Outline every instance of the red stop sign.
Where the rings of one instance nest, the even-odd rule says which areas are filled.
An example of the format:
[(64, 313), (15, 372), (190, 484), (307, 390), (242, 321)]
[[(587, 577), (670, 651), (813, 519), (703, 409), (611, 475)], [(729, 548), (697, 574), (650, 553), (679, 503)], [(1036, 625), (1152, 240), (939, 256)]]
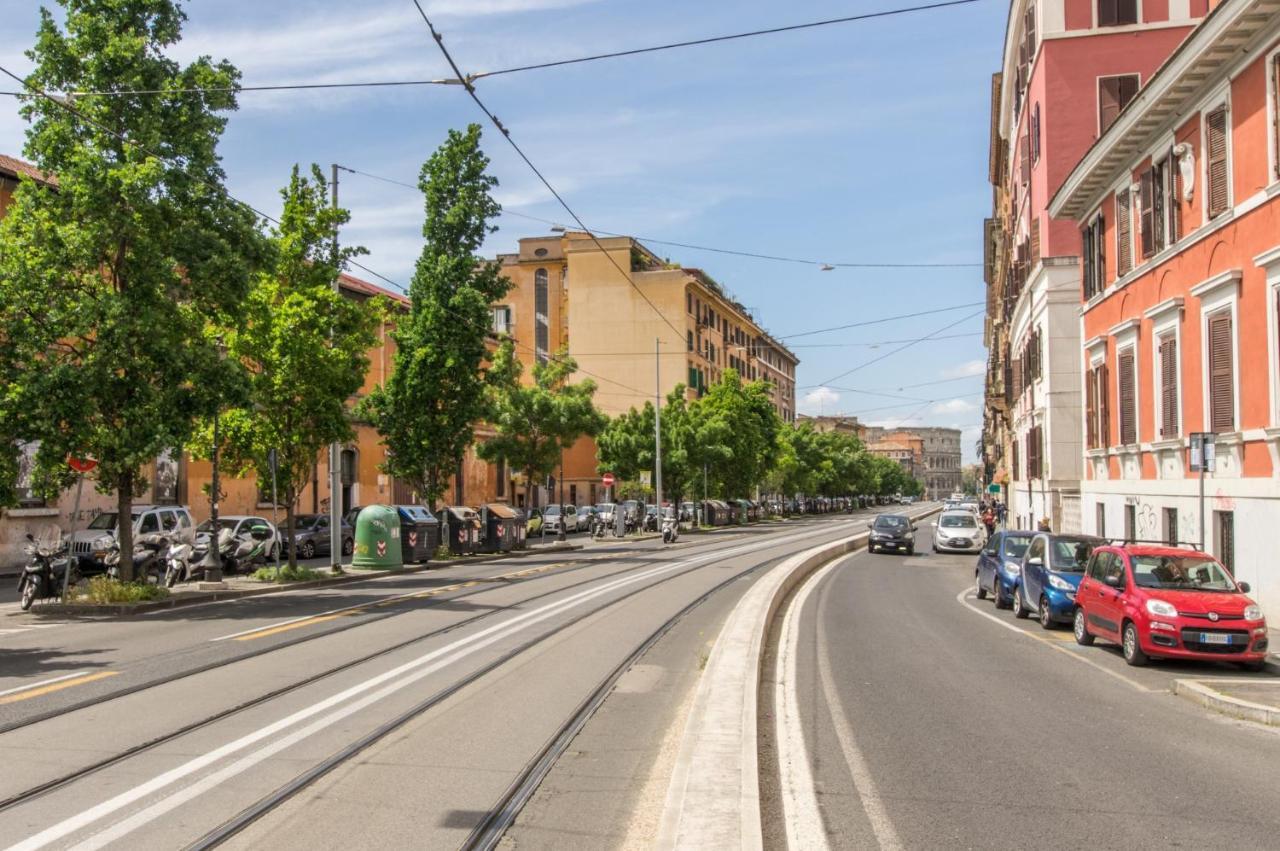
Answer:
[(98, 463), (95, 459), (87, 457), (68, 456), (67, 462), (71, 469), (79, 473), (84, 474), (90, 472), (95, 469)]
[(613, 485), (615, 481), (614, 477), (612, 473), (605, 473), (602, 477), (602, 482), (604, 486), (608, 487)]

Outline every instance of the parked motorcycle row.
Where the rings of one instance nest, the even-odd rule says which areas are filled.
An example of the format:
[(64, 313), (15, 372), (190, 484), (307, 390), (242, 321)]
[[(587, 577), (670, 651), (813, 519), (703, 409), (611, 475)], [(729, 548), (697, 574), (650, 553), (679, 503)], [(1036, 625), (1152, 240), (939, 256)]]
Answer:
[[(18, 580), (21, 610), (29, 610), (36, 600), (61, 597), (64, 590), (95, 574), (118, 578), (121, 555), (118, 539), (113, 537), (98, 559), (71, 554), (71, 544), (55, 525), (46, 528), (38, 538), (28, 532), (26, 551), (28, 560)], [(169, 587), (203, 578), (204, 570), (202, 565), (212, 541), (209, 533), (196, 536), (187, 530), (139, 534), (133, 540), (133, 567), (138, 581)], [(266, 560), (276, 536), (268, 526), (251, 526), (238, 533), (223, 527), (217, 535), (217, 552), (223, 572), (236, 572)]]

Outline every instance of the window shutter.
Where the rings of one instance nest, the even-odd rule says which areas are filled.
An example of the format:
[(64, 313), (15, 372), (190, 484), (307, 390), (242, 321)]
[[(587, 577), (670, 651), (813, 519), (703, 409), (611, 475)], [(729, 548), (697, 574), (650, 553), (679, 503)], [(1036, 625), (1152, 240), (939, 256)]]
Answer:
[(1127, 350), (1118, 354), (1118, 389), (1120, 412), (1120, 445), (1130, 445), (1137, 442), (1136, 436), (1134, 355), (1132, 350)]
[(1096, 448), (1098, 444), (1097, 433), (1097, 410), (1095, 386), (1096, 380), (1096, 369), (1089, 369), (1086, 374), (1085, 388), (1086, 392), (1086, 448)]
[(1115, 23), (1120, 25), (1137, 23), (1137, 0), (1116, 0), (1116, 14)]
[(1029, 135), (1022, 135), (1020, 142), (1021, 181), (1024, 185), (1029, 183), (1031, 167), (1030, 152), (1030, 139)]
[(1178, 362), (1176, 337), (1171, 334), (1162, 339), (1159, 348), (1161, 364), (1161, 437), (1170, 438), (1179, 434), (1179, 426), (1177, 412)]
[(1273, 87), (1272, 85), (1273, 103), (1272, 115), (1273, 121), (1272, 127), (1275, 164), (1273, 177), (1280, 178), (1280, 54), (1273, 59), (1272, 67)]
[(1152, 219), (1154, 235), (1153, 242), (1155, 251), (1161, 251), (1165, 246), (1165, 216), (1166, 212), (1165, 185), (1167, 164), (1163, 161), (1152, 168)]
[(1037, 41), (1035, 10), (1034, 4), (1029, 5), (1025, 15), (1025, 41), (1028, 58), (1029, 60), (1034, 59)]
[(1103, 134), (1117, 118), (1120, 111), (1120, 78), (1116, 77), (1099, 79), (1099, 135)]
[(1094, 243), (1096, 247), (1096, 259), (1097, 267), (1095, 273), (1095, 279), (1097, 290), (1101, 293), (1106, 287), (1105, 229), (1105, 218), (1104, 214), (1099, 214), (1095, 221), (1095, 228)]
[(1226, 107), (1220, 107), (1210, 112), (1206, 117), (1207, 194), (1208, 218), (1212, 219), (1224, 212), (1228, 205), (1228, 173), (1226, 127)]
[(1130, 195), (1127, 189), (1116, 194), (1117, 277), (1122, 276), (1132, 269), (1131, 212)]
[(1118, 4), (1119, 0), (1098, 0), (1097, 7), (1097, 22), (1099, 26), (1112, 26), (1117, 24), (1118, 20)]
[(1232, 358), (1232, 320), (1229, 312), (1221, 312), (1208, 319), (1210, 365), (1210, 429), (1215, 432), (1228, 432), (1234, 430), (1234, 370)]
[(1173, 244), (1182, 238), (1181, 199), (1181, 180), (1178, 159), (1171, 150), (1167, 159), (1167, 173), (1169, 221), (1169, 244)]
[(1140, 175), (1140, 196), (1139, 200), (1142, 253), (1144, 258), (1152, 256), (1155, 250), (1153, 219), (1153, 177), (1152, 172), (1149, 168)]
[(1110, 386), (1109, 369), (1105, 362), (1098, 367), (1098, 378), (1097, 401), (1100, 417), (1099, 426), (1100, 446), (1109, 446), (1111, 441), (1110, 432)]
[(1036, 103), (1033, 108), (1031, 119), (1031, 149), (1033, 162), (1037, 162), (1040, 158), (1041, 146), (1040, 107), (1039, 103)]
[(1024, 388), (1023, 381), (1022, 363), (1020, 358), (1013, 359), (1013, 370), (1014, 380), (1013, 397), (1015, 401), (1020, 397)]
[(1040, 260), (1041, 243), (1040, 228), (1040, 221), (1039, 217), (1034, 217), (1031, 222), (1030, 233), (1030, 264), (1033, 268)]
[(1096, 290), (1093, 274), (1094, 264), (1093, 260), (1094, 252), (1094, 247), (1092, 243), (1092, 226), (1088, 225), (1081, 230), (1082, 246), (1082, 253), (1084, 258), (1083, 277), (1083, 290), (1084, 300), (1088, 301), (1095, 294)]

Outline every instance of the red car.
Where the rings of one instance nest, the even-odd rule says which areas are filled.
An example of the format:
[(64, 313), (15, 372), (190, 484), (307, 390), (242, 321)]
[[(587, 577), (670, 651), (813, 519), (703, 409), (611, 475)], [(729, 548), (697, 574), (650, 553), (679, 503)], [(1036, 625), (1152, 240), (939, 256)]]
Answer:
[(1076, 596), (1074, 632), (1077, 643), (1090, 646), (1097, 637), (1120, 644), (1126, 663), (1136, 666), (1145, 665), (1149, 657), (1159, 657), (1236, 662), (1253, 671), (1265, 667), (1268, 643), (1267, 626), (1260, 607), (1245, 594), (1250, 590), (1248, 583), (1238, 583), (1216, 559), (1197, 550), (1168, 547), (1130, 544), (1098, 547), (1092, 554)]

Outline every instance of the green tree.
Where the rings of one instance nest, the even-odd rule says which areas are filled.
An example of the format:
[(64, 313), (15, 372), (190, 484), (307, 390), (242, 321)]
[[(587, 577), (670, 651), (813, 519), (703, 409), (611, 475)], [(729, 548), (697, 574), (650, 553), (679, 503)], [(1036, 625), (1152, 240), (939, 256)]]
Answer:
[(581, 436), (595, 436), (605, 425), (608, 419), (595, 408), (593, 401), (596, 385), (590, 378), (573, 384), (569, 380), (577, 370), (576, 362), (563, 353), (533, 367), (531, 384), (522, 383), (524, 367), (515, 355), (513, 342), (507, 338), (498, 348), (489, 371), (486, 418), (496, 434), (477, 447), (477, 455), (488, 461), (503, 460), (526, 475), (526, 505), (532, 505), (532, 483), (550, 474), (560, 461), (563, 450), (570, 448)]
[(117, 494), (123, 578), (132, 579), (131, 504), (148, 484), (141, 468), (160, 453), (186, 446), (198, 418), (210, 414), (217, 398), (233, 389), (235, 365), (219, 360), (213, 328), (233, 323), (247, 292), (260, 241), (254, 214), (227, 197), (217, 144), (236, 99), (239, 74), (230, 64), (201, 58), (183, 67), (164, 53), (180, 39), (184, 14), (174, 0), (65, 0), (65, 30), (43, 9), (34, 47), (26, 54), (35, 66), (25, 83), (34, 91), (154, 89), (173, 93), (154, 97), (85, 97), (69, 105), (33, 95), (23, 98), (22, 115), (30, 124), (23, 153), (58, 183), (52, 191), (24, 178), (0, 230), (0, 373), (8, 382), (0, 422), (17, 427), (18, 439), (39, 441), (39, 480), (51, 491), (64, 482), (57, 472), (70, 452), (99, 459), (98, 489)]
[[(277, 484), (286, 508), (286, 536), (290, 566), (296, 566), (295, 517), (298, 494), (307, 483), (319, 453), (331, 442), (349, 440), (353, 432), (345, 402), (361, 388), (368, 365), (367, 351), (376, 343), (375, 326), (385, 307), (379, 303), (353, 301), (333, 289), (333, 282), (348, 258), (365, 252), (362, 248), (343, 248), (335, 256), (330, 243), (337, 229), (349, 219), (348, 211), (331, 207), (327, 199), (327, 183), (319, 166), (313, 166), (310, 180), (294, 166), (288, 186), (281, 192), (284, 204), (279, 226), (272, 230), (270, 264), (256, 277), (245, 307), (243, 326), (229, 341), (230, 354), (248, 370), (247, 403), (222, 414), (221, 431), (224, 441), (220, 455), (233, 475), (256, 471), (259, 484), (271, 481), (268, 452), (277, 450)], [(201, 446), (207, 456), (212, 444), (211, 428), (203, 428)]]
[(498, 181), (487, 173), (489, 160), (480, 148), (481, 128), (473, 123), (464, 133), (451, 129), (445, 142), (424, 164), (418, 184), (425, 196), (424, 244), (409, 290), (411, 308), (392, 335), (396, 345), (394, 370), (388, 382), (367, 396), (360, 413), (379, 430), (388, 451), (385, 471), (410, 483), (430, 506), (435, 507), (474, 436), (474, 424), (484, 416), (486, 379), (483, 368), (490, 325), (490, 305), (505, 294), (510, 286), (495, 263), (477, 257), (486, 235), (497, 229), (488, 223), (501, 212), (491, 193)]
[(761, 380), (744, 384), (735, 369), (726, 369), (721, 378), (699, 402), (705, 426), (714, 428), (723, 435), (722, 450), (717, 460), (708, 462), (711, 475), (721, 495), (728, 497), (746, 497), (764, 480), (774, 461), (774, 453), (781, 421), (770, 400), (766, 383)]
[[(667, 397), (661, 413), (663, 500), (678, 504), (686, 494), (699, 492), (703, 459), (719, 462), (725, 458), (722, 429), (712, 426), (706, 420), (705, 412), (698, 401), (687, 402), (685, 385), (679, 383)], [(634, 481), (642, 471), (655, 472), (655, 411), (653, 403), (647, 401), (641, 409), (634, 408), (610, 420), (596, 439), (600, 472), (611, 472), (622, 482)]]

